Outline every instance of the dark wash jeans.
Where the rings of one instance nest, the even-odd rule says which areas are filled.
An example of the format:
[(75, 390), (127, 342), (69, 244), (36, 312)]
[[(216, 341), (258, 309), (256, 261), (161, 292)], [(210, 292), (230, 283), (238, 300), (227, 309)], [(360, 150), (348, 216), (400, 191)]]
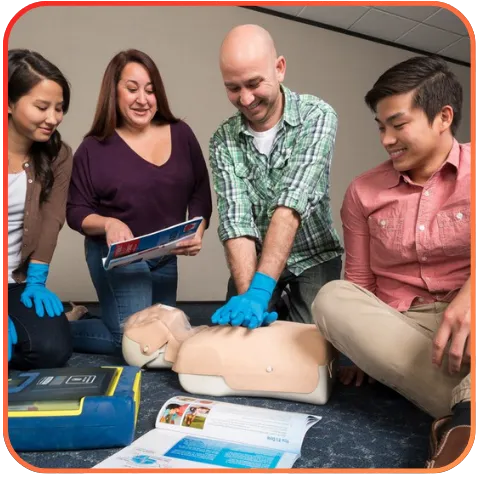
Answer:
[(13, 346), (11, 360), (9, 364), (9, 368), (20, 370), (26, 370), (42, 368), (50, 368), (63, 367), (72, 354), (72, 344), (69, 323), (64, 313), (57, 317), (50, 317), (45, 313), (44, 317), (39, 317), (35, 311), (35, 305), (31, 308), (25, 307), (19, 299), (26, 286), (23, 282), (23, 284), (8, 284), (8, 313), (14, 323), (18, 339), (17, 344)]
[(92, 281), (97, 293), (102, 312), (102, 317), (89, 317), (70, 323), (74, 349), (78, 352), (114, 355), (121, 355), (123, 328), (124, 323), (129, 316), (154, 304), (159, 303), (175, 307), (176, 303), (178, 277), (177, 272), (177, 257), (171, 255), (152, 260), (144, 261), (119, 267), (106, 271), (103, 266), (102, 258), (107, 256), (108, 248), (106, 242), (86, 237), (85, 242), (85, 251), (86, 259)]

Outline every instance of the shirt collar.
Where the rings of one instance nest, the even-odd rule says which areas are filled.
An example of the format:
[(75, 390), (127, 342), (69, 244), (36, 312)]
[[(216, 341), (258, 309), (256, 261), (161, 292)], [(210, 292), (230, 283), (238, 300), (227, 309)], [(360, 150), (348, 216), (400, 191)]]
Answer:
[[(399, 185), (401, 179), (407, 182), (411, 182), (408, 176), (395, 170), (390, 160), (390, 167), (389, 174), (383, 179), (383, 183), (386, 188), (390, 189)], [(454, 137), (452, 147), (450, 151), (446, 160), (440, 168), (439, 170), (444, 168), (446, 164), (450, 164), (458, 171), (460, 155), (460, 149), (458, 141)]]

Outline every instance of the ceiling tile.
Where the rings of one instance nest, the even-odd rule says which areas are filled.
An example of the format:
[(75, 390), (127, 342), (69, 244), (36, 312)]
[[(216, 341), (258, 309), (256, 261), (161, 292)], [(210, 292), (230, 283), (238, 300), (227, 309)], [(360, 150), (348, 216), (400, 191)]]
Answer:
[(466, 37), (438, 52), (442, 55), (470, 63), (470, 41), (468, 37)]
[(420, 24), (416, 28), (406, 34), (397, 40), (397, 43), (430, 52), (436, 53), (460, 38), (459, 35), (436, 28), (424, 24)]
[(468, 35), (467, 28), (459, 17), (449, 10), (443, 8), (435, 14), (429, 18), (424, 22), (429, 25), (434, 26), (462, 35)]
[(279, 12), (294, 16), (297, 16), (300, 11), (305, 7), (303, 6), (276, 6), (268, 7), (261, 5), (262, 8), (265, 8), (269, 10), (273, 10)]
[(411, 29), (418, 24), (417, 22), (399, 17), (388, 13), (372, 9), (371, 9), (348, 30), (368, 35), (376, 38), (393, 41)]
[(401, 6), (397, 7), (381, 6), (377, 6), (376, 9), (389, 12), (397, 15), (403, 17), (421, 22), (436, 12), (441, 8), (437, 7), (411, 6)]
[(298, 16), (301, 18), (308, 19), (323, 23), (325, 24), (347, 29), (365, 13), (369, 10), (369, 7), (339, 6), (335, 7), (319, 6), (309, 6)]

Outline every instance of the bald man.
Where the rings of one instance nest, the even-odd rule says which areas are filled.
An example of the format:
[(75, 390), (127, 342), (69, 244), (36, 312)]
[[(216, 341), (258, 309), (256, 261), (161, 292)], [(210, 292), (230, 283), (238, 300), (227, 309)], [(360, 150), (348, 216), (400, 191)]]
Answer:
[[(238, 111), (218, 128), (210, 142), (210, 158), (219, 212), (219, 236), (224, 245), (230, 273), (226, 304), (213, 314), (212, 323), (253, 328), (271, 323), (280, 315), (282, 319), (312, 324), (311, 305), (320, 288), (327, 282), (340, 278), (342, 247), (332, 224), (329, 193), (329, 176), (337, 125), (336, 113), (329, 105), (317, 97), (293, 93), (282, 84), (286, 69), (284, 56), (278, 56), (273, 40), (267, 31), (257, 25), (242, 25), (231, 30), (223, 41), (220, 52), (220, 67), (228, 98)], [(281, 296), (286, 287), (289, 305), (282, 307)]]

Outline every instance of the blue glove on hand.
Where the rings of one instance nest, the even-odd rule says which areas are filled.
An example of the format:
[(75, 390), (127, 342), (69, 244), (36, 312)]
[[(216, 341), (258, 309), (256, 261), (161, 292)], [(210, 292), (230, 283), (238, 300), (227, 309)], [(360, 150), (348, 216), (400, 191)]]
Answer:
[(54, 293), (48, 290), (45, 286), (50, 265), (46, 264), (30, 263), (27, 270), (26, 287), (20, 298), (21, 302), (28, 308), (32, 307), (34, 302), (36, 313), (39, 317), (43, 317), (45, 310), (50, 317), (60, 316), (64, 309), (61, 301)]
[(8, 318), (8, 362), (10, 361), (12, 353), (12, 349), (13, 345), (17, 344), (18, 339), (17, 336), (16, 330), (13, 322), (10, 317), (9, 315)]
[(276, 284), (275, 280), (269, 276), (260, 272), (256, 272), (249, 288), (246, 293), (233, 297), (222, 307), (215, 312), (211, 320), (213, 324), (223, 325), (228, 324), (235, 326), (243, 326), (251, 329), (263, 325), (268, 325), (277, 319), (277, 312), (267, 312), (269, 302)]

